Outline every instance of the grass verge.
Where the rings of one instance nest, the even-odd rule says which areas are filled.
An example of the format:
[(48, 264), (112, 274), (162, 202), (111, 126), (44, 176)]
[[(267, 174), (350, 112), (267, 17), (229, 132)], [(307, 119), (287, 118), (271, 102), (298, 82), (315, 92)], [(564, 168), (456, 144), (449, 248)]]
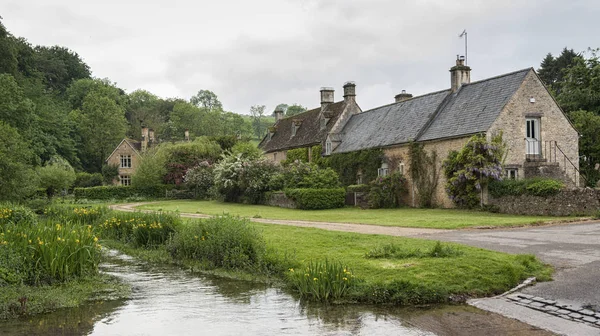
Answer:
[(235, 216), (250, 218), (259, 218), (285, 220), (298, 220), (322, 222), (351, 223), (389, 226), (444, 229), (456, 229), (474, 227), (506, 227), (538, 224), (543, 222), (572, 219), (568, 217), (523, 216), (450, 209), (421, 209), (411, 208), (389, 209), (374, 209), (364, 210), (354, 207), (347, 207), (338, 209), (318, 210), (308, 210), (290, 209), (259, 205), (252, 205), (211, 201), (200, 201), (177, 200), (173, 201), (162, 201), (140, 206), (139, 209), (170, 211), (178, 211), (182, 213), (197, 213), (211, 215), (221, 215), (225, 213)]

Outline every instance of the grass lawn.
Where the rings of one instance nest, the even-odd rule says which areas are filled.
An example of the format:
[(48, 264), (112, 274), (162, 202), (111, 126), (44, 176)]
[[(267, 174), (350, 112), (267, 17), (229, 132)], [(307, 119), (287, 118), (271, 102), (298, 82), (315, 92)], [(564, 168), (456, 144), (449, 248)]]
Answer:
[(309, 210), (289, 209), (260, 205), (252, 205), (211, 201), (199, 201), (178, 200), (174, 201), (162, 201), (138, 207), (144, 209), (168, 211), (178, 211), (182, 213), (196, 213), (214, 215), (228, 214), (243, 217), (253, 217), (269, 219), (296, 220), (347, 223), (369, 224), (389, 226), (448, 229), (453, 229), (484, 226), (492, 226), (505, 227), (527, 225), (548, 221), (567, 219), (563, 217), (522, 216), (450, 209), (418, 209), (412, 208), (390, 209), (376, 209), (364, 210), (354, 207), (348, 207), (339, 209), (321, 210)]

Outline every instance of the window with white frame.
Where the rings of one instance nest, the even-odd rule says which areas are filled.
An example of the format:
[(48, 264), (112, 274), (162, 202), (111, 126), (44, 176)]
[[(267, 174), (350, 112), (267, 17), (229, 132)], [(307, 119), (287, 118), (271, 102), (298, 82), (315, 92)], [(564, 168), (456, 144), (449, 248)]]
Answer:
[(400, 163), (398, 167), (398, 172), (403, 175), (404, 175), (405, 171), (405, 167), (404, 163)]
[(120, 158), (120, 168), (131, 168), (132, 158), (131, 160), (131, 155), (121, 155)]
[(505, 169), (505, 176), (507, 179), (511, 179), (514, 180), (518, 179), (518, 168), (509, 168)]
[(124, 186), (128, 186), (131, 185), (131, 177), (128, 175), (120, 175), (120, 184)]
[(325, 154), (328, 155), (330, 155), (332, 151), (332, 145), (331, 141), (327, 141), (326, 144)]
[(362, 172), (359, 171), (357, 174), (357, 179), (356, 184), (361, 185), (359, 184), (363, 184), (363, 176)]
[(378, 170), (378, 177), (384, 177), (388, 175), (389, 173), (389, 171), (388, 164), (384, 162)]

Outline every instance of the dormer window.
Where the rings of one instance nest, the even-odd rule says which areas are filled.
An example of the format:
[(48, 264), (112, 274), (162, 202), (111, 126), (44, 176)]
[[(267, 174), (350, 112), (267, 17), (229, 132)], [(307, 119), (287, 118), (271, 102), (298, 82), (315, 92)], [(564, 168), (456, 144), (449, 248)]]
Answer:
[(297, 131), (300, 127), (302, 122), (302, 120), (298, 119), (294, 119), (293, 121), (292, 119), (292, 123), (291, 127), (292, 127), (291, 131), (291, 135), (292, 137), (296, 135)]
[(292, 136), (295, 136), (296, 135), (297, 127), (294, 122), (293, 124), (292, 122), (292, 124), (291, 128), (292, 126), (291, 132)]
[(332, 149), (332, 145), (331, 141), (327, 140), (325, 146), (325, 155), (331, 155)]

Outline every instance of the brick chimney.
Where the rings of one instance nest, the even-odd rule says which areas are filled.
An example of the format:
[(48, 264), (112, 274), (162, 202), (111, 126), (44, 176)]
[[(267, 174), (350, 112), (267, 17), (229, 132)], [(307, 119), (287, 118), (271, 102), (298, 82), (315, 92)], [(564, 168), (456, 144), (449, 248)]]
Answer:
[(149, 137), (149, 128), (145, 126), (142, 126), (141, 131), (141, 150), (142, 152), (146, 151), (148, 147)]
[(462, 85), (470, 83), (470, 74), (471, 68), (464, 64), (465, 60), (464, 56), (457, 56), (456, 65), (450, 69), (451, 75), (451, 88), (452, 92), (456, 92)]
[(396, 95), (395, 97), (395, 101), (396, 103), (404, 101), (409, 99), (413, 97), (413, 95), (409, 93), (406, 92), (406, 90), (402, 90), (401, 93)]
[(321, 106), (322, 110), (324, 109), (330, 104), (334, 103), (334, 89), (330, 87), (323, 87), (320, 89), (321, 99)]
[(276, 122), (282, 119), (283, 119), (284, 113), (283, 108), (279, 106), (277, 107), (276, 108), (274, 112), (275, 116), (275, 118)]
[(344, 95), (344, 101), (347, 103), (355, 100), (356, 94), (356, 85), (353, 81), (348, 81), (343, 85)]

